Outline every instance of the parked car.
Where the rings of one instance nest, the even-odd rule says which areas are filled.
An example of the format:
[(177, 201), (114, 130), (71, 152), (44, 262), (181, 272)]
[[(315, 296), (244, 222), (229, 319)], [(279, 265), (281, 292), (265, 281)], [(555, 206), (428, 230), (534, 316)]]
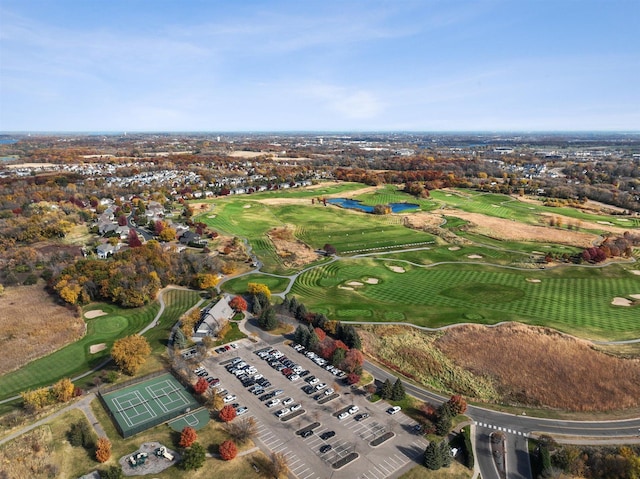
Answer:
[(335, 436), (335, 431), (326, 431), (320, 435), (320, 437), (322, 440), (326, 440), (331, 438)]
[(292, 404), (290, 408), (291, 412), (293, 412), (298, 410), (302, 407), (301, 406), (300, 404)]
[(354, 414), (359, 411), (359, 407), (355, 405), (353, 405), (349, 408), (348, 413), (350, 414)]
[(391, 415), (394, 415), (400, 411), (401, 411), (401, 407), (399, 406), (394, 406), (387, 409), (386, 412)]
[(284, 408), (279, 410), (274, 414), (279, 418), (286, 415), (290, 413), (290, 408)]
[(326, 444), (320, 447), (320, 453), (324, 454), (332, 449), (332, 447), (330, 444)]
[(292, 403), (294, 402), (293, 398), (289, 397), (286, 398), (282, 400), (282, 404), (285, 406), (287, 406)]
[(313, 431), (311, 430), (304, 430), (300, 435), (301, 437), (306, 438), (312, 435), (313, 433)]
[(348, 412), (343, 412), (338, 415), (338, 419), (341, 420), (346, 418), (350, 415), (349, 414)]
[(354, 419), (357, 421), (361, 421), (371, 416), (370, 415), (369, 413), (360, 413), (362, 414), (357, 414)]
[(226, 403), (230, 403), (236, 399), (237, 397), (234, 395), (228, 395), (224, 397), (223, 402)]
[(241, 415), (245, 414), (248, 410), (248, 408), (243, 406), (244, 407), (237, 408), (236, 413), (237, 415)]

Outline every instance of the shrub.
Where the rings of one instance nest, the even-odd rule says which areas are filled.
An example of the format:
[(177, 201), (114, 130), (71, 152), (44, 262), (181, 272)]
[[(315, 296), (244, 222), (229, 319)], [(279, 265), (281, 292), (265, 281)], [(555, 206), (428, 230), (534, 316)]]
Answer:
[(67, 433), (67, 438), (70, 444), (75, 447), (83, 447), (86, 449), (91, 449), (94, 445), (94, 438), (92, 430), (86, 420), (81, 420), (76, 423), (73, 423)]
[(204, 464), (206, 456), (206, 452), (204, 447), (200, 443), (194, 442), (191, 447), (184, 450), (182, 454), (182, 460), (180, 463), (180, 468), (187, 471), (200, 469)]
[(113, 465), (108, 468), (104, 470), (99, 471), (100, 479), (123, 479), (124, 475), (122, 469), (118, 466)]
[(235, 458), (237, 454), (237, 446), (232, 440), (227, 440), (220, 444), (219, 449), (219, 453), (221, 458), (226, 461), (230, 460)]

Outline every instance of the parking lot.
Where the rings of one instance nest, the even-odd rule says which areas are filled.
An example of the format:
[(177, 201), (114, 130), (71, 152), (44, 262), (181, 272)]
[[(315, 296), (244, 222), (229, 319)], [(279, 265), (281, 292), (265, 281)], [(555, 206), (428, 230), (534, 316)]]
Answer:
[[(290, 469), (299, 479), (344, 478), (379, 479), (398, 476), (420, 461), (427, 442), (413, 431), (414, 421), (401, 413), (390, 415), (385, 411), (389, 406), (387, 402), (370, 403), (364, 395), (344, 385), (337, 373), (325, 369), (308, 357), (282, 342), (274, 346), (242, 340), (235, 343), (237, 348), (230, 348), (202, 362), (209, 375), (219, 379), (217, 387), (226, 390), (224, 395), (237, 396), (231, 401), (237, 409), (247, 408), (242, 417), (254, 417), (258, 428), (257, 445), (270, 452), (279, 452), (286, 455)], [(358, 458), (336, 470), (333, 466), (339, 459), (355, 453)], [(374, 448), (369, 442), (391, 431), (395, 436)], [(256, 380), (269, 386), (262, 388)]]

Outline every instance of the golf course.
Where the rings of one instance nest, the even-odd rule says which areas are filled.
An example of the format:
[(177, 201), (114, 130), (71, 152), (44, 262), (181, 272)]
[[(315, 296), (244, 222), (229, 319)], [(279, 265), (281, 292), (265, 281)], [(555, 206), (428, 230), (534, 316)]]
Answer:
[[(640, 278), (634, 257), (620, 257), (602, 264), (573, 264), (545, 259), (576, 254), (584, 247), (599, 244), (603, 236), (638, 229), (638, 218), (602, 214), (565, 207), (558, 208), (505, 195), (465, 190), (432, 191), (428, 198), (416, 199), (393, 186), (371, 187), (356, 183), (323, 183), (314, 187), (225, 197), (209, 201), (209, 210), (196, 218), (225, 235), (238, 236), (246, 240), (261, 263), (261, 271), (231, 279), (221, 286), (225, 291), (240, 293), (248, 282), (265, 282), (276, 293), (288, 290), (312, 311), (324, 313), (331, 319), (356, 322), (401, 322), (427, 328), (435, 328), (462, 323), (493, 324), (512, 321), (550, 327), (588, 340), (622, 340), (640, 337), (640, 324), (637, 320), (640, 289)], [(296, 251), (285, 252), (269, 233), (282, 227), (293, 233), (295, 241), (317, 254), (296, 269), (285, 265), (284, 257), (291, 257)], [(326, 199), (349, 198), (368, 206), (408, 203), (419, 205), (416, 209), (395, 214), (377, 215), (331, 205)], [(316, 253), (328, 243), (337, 251), (335, 258)], [(528, 233), (530, 227), (532, 241), (517, 237)], [(548, 226), (550, 216), (561, 226)], [(420, 220), (431, 225), (420, 228)]]

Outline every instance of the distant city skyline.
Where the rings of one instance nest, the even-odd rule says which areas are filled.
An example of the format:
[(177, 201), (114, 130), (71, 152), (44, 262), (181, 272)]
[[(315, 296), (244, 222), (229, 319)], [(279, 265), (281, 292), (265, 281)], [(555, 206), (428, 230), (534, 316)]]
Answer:
[(356, 1), (245, 1), (239, 2), (144, 0), (79, 1), (0, 0), (0, 131), (39, 132), (247, 131), (262, 132), (289, 131), (301, 132), (394, 131), (454, 132), (529, 131), (640, 131), (640, 2), (633, 0), (600, 0)]

